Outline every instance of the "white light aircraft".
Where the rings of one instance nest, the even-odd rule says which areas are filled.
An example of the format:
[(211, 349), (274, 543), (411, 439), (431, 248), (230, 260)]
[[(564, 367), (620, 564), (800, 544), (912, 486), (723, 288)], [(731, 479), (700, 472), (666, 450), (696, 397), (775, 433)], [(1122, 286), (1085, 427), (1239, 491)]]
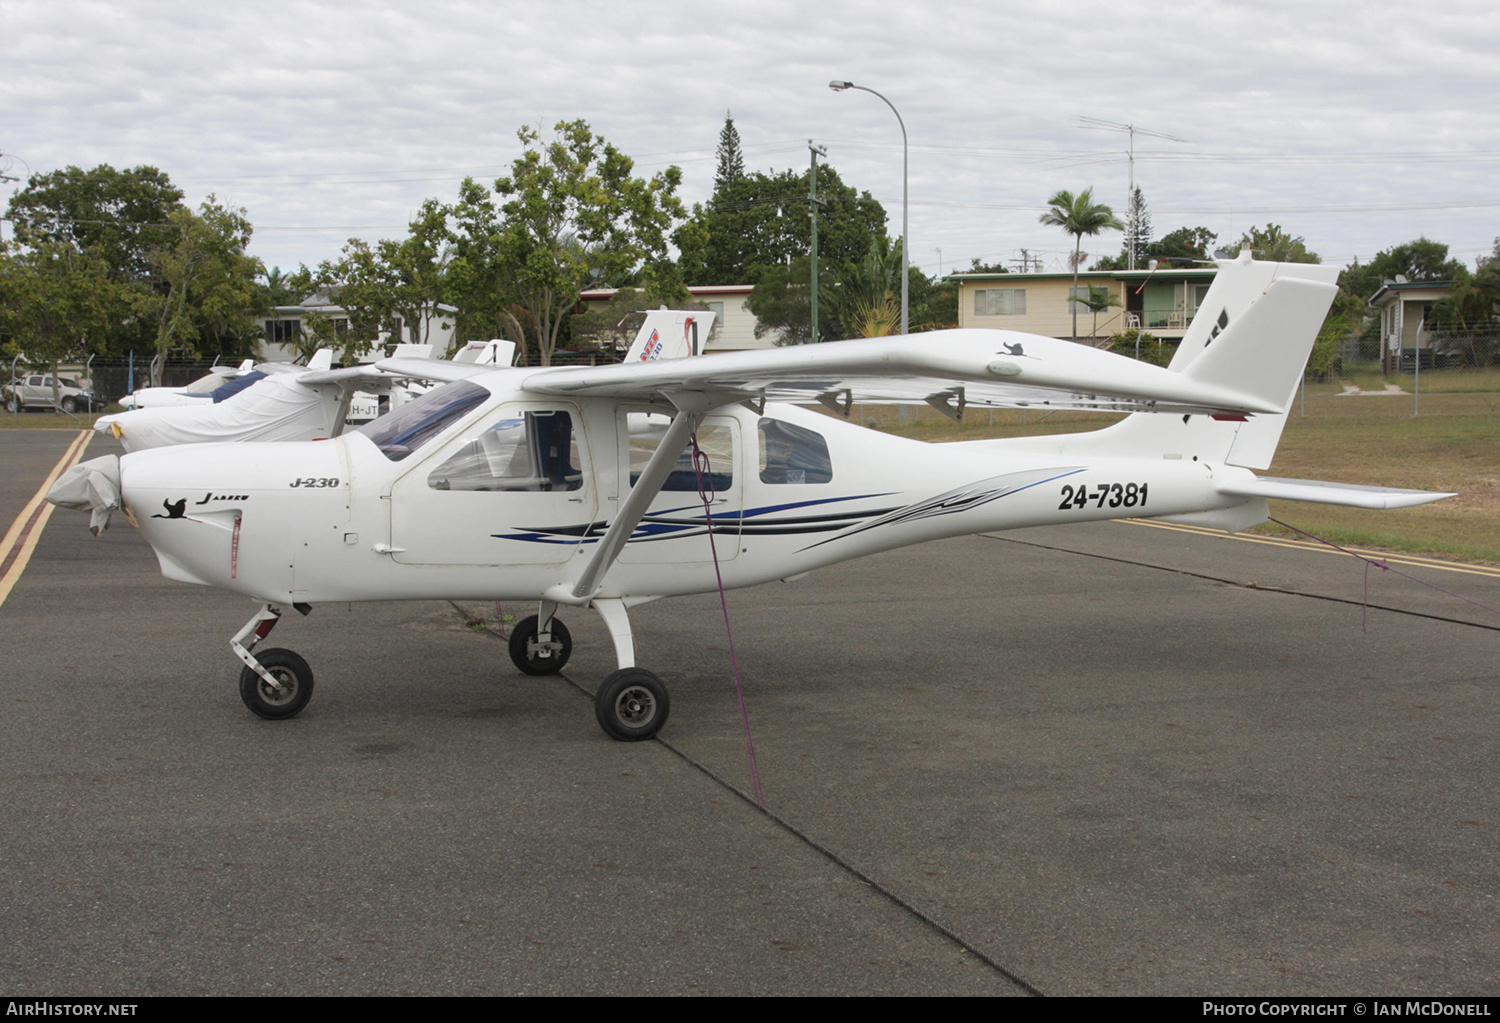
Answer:
[[(649, 738), (667, 721), (670, 698), (660, 679), (637, 665), (628, 609), (660, 598), (788, 579), (837, 562), (926, 540), (1034, 525), (1145, 517), (1238, 530), (1266, 520), (1268, 497), (1384, 509), (1452, 495), (1256, 476), (1269, 465), (1311, 345), (1336, 291), (1333, 267), (1252, 262), (1247, 255), (1224, 263), (1169, 369), (1063, 341), (1012, 332), (970, 329), (688, 358), (663, 358), (698, 352), (691, 321), (655, 353), (634, 349), (625, 365), (488, 370), (448, 365), (448, 384), (357, 430), (324, 442), (190, 446), (98, 458), (72, 469), (51, 494), (55, 502), (92, 511), (95, 532), (121, 507), (154, 548), (166, 577), (240, 592), (263, 605), (230, 642), (241, 662), (240, 696), (262, 718), (289, 718), (304, 709), (314, 678), (304, 659), (287, 650), (253, 651), (289, 605), (305, 614), (316, 603), (429, 598), (537, 602), (538, 612), (513, 629), (509, 655), (526, 674), (556, 673), (568, 662), (572, 641), (557, 612), (564, 607), (597, 610), (612, 637), (618, 669), (598, 687), (595, 713), (606, 733), (622, 741)], [(925, 402), (957, 419), (974, 406), (1125, 411), (1125, 420), (1093, 433), (935, 444), (896, 438), (786, 403), (815, 401), (848, 413), (854, 402)], [(396, 373), (411, 369), (400, 359), (379, 364)]]
[[(340, 435), (348, 418), (376, 418), (382, 397), (387, 408), (395, 408), (429, 388), (418, 381), (433, 347), (426, 344), (400, 344), (393, 350), (413, 371), (400, 374), (368, 364), (332, 369), (332, 349), (320, 349), (305, 367), (279, 363), (243, 364), (231, 379), (209, 394), (178, 394), (162, 387), (148, 405), (97, 419), (94, 429), (118, 438), (127, 452), (172, 445), (237, 441), (308, 441)], [(509, 341), (472, 342), (453, 357), (457, 364), (508, 366), (515, 346)], [(353, 415), (360, 406), (364, 415)]]
[(238, 367), (220, 366), (215, 365), (207, 374), (182, 387), (142, 387), (122, 397), (119, 403), (125, 410), (159, 407), (212, 404), (213, 393), (230, 382), (255, 371), (254, 360), (246, 359)]

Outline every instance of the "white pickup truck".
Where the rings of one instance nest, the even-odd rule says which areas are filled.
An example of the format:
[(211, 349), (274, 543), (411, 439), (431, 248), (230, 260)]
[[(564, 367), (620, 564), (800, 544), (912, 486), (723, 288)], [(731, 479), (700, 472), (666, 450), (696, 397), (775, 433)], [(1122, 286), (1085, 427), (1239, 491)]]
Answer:
[(104, 408), (108, 403), (108, 399), (92, 390), (81, 387), (77, 380), (58, 377), (55, 390), (53, 376), (45, 374), (30, 374), (13, 379), (0, 390), (5, 410), (12, 413), (27, 410), (60, 408), (62, 412), (94, 411)]

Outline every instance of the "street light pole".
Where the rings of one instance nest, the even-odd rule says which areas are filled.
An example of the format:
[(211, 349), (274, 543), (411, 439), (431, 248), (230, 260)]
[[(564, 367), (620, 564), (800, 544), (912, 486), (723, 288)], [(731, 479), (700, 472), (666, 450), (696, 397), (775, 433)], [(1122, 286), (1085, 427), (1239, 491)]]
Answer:
[(908, 189), (909, 151), (907, 135), (903, 120), (899, 112), (887, 98), (875, 90), (846, 81), (833, 80), (829, 84), (830, 89), (837, 92), (853, 89), (865, 91), (877, 96), (890, 108), (897, 118), (903, 138), (903, 206), (901, 284), (901, 334), (906, 335), (909, 331), (909, 288), (908, 227)]

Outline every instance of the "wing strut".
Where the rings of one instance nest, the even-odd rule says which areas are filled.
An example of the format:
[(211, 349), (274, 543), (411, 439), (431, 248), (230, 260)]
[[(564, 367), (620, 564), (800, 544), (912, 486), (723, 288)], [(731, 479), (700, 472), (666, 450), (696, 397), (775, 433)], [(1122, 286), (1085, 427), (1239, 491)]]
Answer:
[(666, 481), (697, 423), (699, 416), (680, 411), (673, 419), (662, 440), (642, 473), (619, 508), (619, 512), (608, 528), (583, 573), (572, 589), (573, 598), (587, 599), (597, 589), (600, 582), (621, 551)]

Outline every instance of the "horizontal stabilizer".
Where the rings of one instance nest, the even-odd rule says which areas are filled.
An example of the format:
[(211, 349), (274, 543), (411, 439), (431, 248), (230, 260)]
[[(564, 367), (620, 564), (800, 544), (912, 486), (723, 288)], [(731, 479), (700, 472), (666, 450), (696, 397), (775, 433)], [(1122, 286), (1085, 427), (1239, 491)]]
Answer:
[(1227, 496), (1256, 497), (1300, 501), (1379, 510), (1384, 510), (1416, 506), (1455, 496), (1453, 493), (1359, 485), (1322, 481), (1267, 477), (1256, 477), (1248, 481), (1236, 480), (1217, 484), (1216, 489)]

